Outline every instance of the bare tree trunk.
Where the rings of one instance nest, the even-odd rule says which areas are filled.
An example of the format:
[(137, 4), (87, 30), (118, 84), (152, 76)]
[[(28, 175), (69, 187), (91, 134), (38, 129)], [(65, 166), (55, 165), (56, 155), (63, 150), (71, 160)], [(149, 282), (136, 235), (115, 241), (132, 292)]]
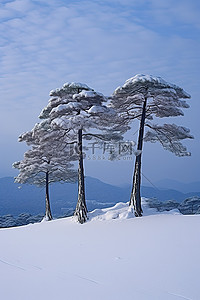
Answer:
[[(141, 159), (142, 153), (140, 153), (137, 157), (136, 155), (134, 172), (133, 179), (133, 183), (131, 195), (129, 205), (134, 207), (135, 215), (136, 217), (141, 216), (142, 216), (141, 197), (140, 191), (141, 187)], [(139, 134), (138, 141), (137, 150), (142, 151), (143, 145), (144, 128), (145, 122), (146, 111), (147, 97), (145, 97), (145, 101), (144, 99), (142, 114), (140, 124)]]
[(83, 161), (82, 144), (82, 129), (79, 129), (78, 132), (78, 153), (79, 157), (78, 174), (78, 200), (74, 215), (78, 217), (78, 221), (82, 224), (82, 223), (86, 222), (87, 218), (87, 208), (85, 198), (85, 192), (84, 173)]
[(47, 170), (46, 175), (46, 204), (45, 217), (48, 221), (53, 219), (52, 216), (50, 205), (49, 194), (49, 173)]

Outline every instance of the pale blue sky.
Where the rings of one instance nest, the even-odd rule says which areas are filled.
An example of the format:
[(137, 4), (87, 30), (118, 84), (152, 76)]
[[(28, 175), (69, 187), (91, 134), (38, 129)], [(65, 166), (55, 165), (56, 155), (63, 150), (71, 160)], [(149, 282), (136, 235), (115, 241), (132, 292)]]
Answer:
[[(145, 144), (143, 160), (143, 172), (152, 182), (165, 178), (170, 178), (186, 182), (199, 180), (200, 162), (199, 158), (200, 138), (198, 121), (199, 117), (199, 73), (200, 61), (199, 57), (200, 47), (200, 2), (196, 0), (141, 0), (79, 1), (45, 0), (25, 0), (7, 1), (3, 0), (0, 4), (0, 77), (1, 95), (0, 126), (1, 146), (0, 177), (16, 174), (11, 166), (13, 161), (21, 160), (26, 146), (17, 142), (18, 135), (25, 131), (32, 129), (42, 108), (47, 104), (49, 91), (55, 88), (60, 87), (67, 81), (75, 81), (82, 82), (107, 95), (111, 94), (117, 86), (122, 85), (125, 80), (139, 73), (160, 76), (167, 81), (182, 86), (192, 97), (190, 101), (191, 108), (185, 111), (185, 117), (176, 118), (176, 123), (191, 128), (191, 132), (195, 135), (195, 140), (186, 143), (193, 156), (189, 158), (178, 158), (163, 150), (159, 145)], [(116, 163), (109, 163), (91, 162), (85, 161), (86, 174), (97, 177), (107, 182), (126, 183), (131, 182), (132, 170), (132, 164), (128, 162)]]

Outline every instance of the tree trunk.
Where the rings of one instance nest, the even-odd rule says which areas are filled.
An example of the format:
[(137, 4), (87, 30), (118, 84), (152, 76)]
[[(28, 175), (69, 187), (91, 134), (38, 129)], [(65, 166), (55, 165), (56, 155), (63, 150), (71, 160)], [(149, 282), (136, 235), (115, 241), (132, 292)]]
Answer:
[[(135, 215), (136, 217), (141, 216), (142, 216), (141, 197), (140, 191), (141, 187), (141, 159), (142, 153), (140, 153), (140, 154), (136, 156), (135, 163), (134, 173), (133, 178), (133, 183), (131, 195), (129, 205), (134, 207)], [(144, 99), (142, 114), (140, 124), (139, 134), (138, 141), (137, 150), (142, 151), (143, 145), (144, 127), (145, 123), (146, 111), (147, 97), (145, 97), (145, 101)]]
[(78, 132), (78, 153), (79, 157), (78, 172), (78, 200), (74, 215), (78, 217), (78, 221), (82, 224), (82, 223), (86, 222), (87, 218), (87, 208), (85, 198), (85, 192), (84, 173), (83, 161), (82, 144), (82, 129), (79, 129)]
[(48, 221), (53, 219), (52, 217), (50, 205), (49, 194), (49, 173), (47, 170), (46, 175), (46, 202), (45, 217), (47, 221), (48, 219)]

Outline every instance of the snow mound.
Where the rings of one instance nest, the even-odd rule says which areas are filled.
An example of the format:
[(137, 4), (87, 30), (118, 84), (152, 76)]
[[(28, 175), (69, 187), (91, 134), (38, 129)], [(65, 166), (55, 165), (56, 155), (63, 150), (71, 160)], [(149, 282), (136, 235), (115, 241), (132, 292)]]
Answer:
[[(118, 203), (112, 207), (103, 209), (96, 209), (88, 214), (89, 220), (90, 221), (97, 221), (95, 220), (107, 221), (115, 219), (127, 219), (134, 218), (134, 211), (132, 207), (129, 207), (129, 203), (128, 202), (126, 203), (120, 202)], [(156, 208), (150, 208), (145, 198), (142, 198), (143, 217), (144, 216), (156, 215), (165, 214), (180, 214), (179, 210), (175, 209), (170, 211), (158, 212)]]

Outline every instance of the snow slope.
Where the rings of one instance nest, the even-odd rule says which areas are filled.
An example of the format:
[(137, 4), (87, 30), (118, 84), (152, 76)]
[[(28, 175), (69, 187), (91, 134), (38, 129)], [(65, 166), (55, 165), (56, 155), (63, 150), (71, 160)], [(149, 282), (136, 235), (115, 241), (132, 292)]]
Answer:
[(83, 300), (177, 300), (185, 299), (200, 300), (200, 261), (199, 257), (200, 249), (200, 215), (186, 216), (174, 212), (163, 214), (158, 214), (152, 209), (148, 209), (144, 203), (144, 217), (138, 218), (133, 218), (131, 213), (127, 211), (127, 204), (119, 203), (112, 208), (93, 211), (87, 224), (80, 225), (72, 218), (61, 219), (43, 223), (14, 228), (0, 230), (0, 239), (1, 243), (0, 252), (0, 294), (2, 300), (36, 300), (45, 299), (52, 300), (56, 299)]

